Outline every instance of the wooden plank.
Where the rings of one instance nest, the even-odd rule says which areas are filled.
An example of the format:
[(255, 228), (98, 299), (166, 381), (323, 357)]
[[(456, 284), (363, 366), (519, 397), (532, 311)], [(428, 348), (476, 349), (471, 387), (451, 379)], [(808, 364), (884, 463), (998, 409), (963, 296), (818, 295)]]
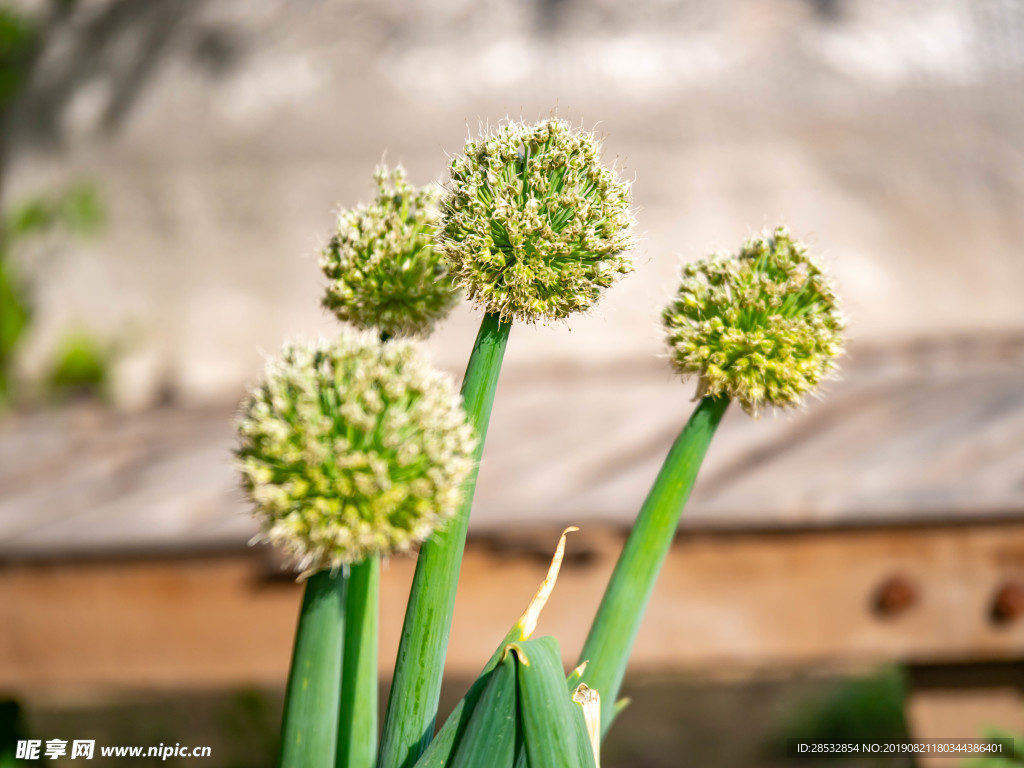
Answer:
[[(683, 534), (673, 547), (636, 645), (633, 672), (689, 671), (700, 674), (740, 674), (807, 665), (845, 667), (891, 660), (937, 663), (1020, 658), (1024, 652), (1024, 621), (993, 622), (990, 605), (1001, 584), (1024, 582), (1024, 523), (978, 526), (748, 534)], [(17, 693), (134, 688), (199, 688), (235, 684), (278, 684), (285, 678), (300, 591), (294, 582), (271, 577), (258, 549), (246, 553), (190, 558), (21, 562), (0, 569), (0, 689)], [(529, 600), (544, 574), (558, 531), (535, 530), (515, 538), (473, 539), (467, 548), (448, 659), (450, 675), (472, 677)], [(567, 663), (575, 659), (621, 544), (621, 537), (611, 529), (591, 526), (570, 539), (565, 567), (538, 630), (559, 637)], [(392, 668), (414, 561), (405, 557), (387, 563), (382, 579), (381, 667)], [(895, 576), (909, 581), (915, 594), (906, 610), (880, 617), (876, 608), (879, 589)]]
[[(1024, 516), (1024, 340), (1013, 338), (959, 345), (948, 342), (911, 349), (854, 352), (841, 381), (832, 384), (826, 400), (812, 402), (803, 413), (766, 417), (755, 423), (733, 408), (715, 440), (683, 523), (691, 529), (832, 526), (983, 519)], [(191, 411), (168, 408), (132, 415), (82, 408), (17, 415), (0, 422), (0, 557), (28, 557), (66, 552), (186, 550), (242, 545), (256, 532), (232, 469), (232, 414), (226, 409)], [(496, 532), (513, 525), (602, 522), (625, 526), (633, 518), (671, 443), (692, 408), (692, 385), (680, 385), (661, 364), (645, 362), (595, 371), (548, 368), (502, 381), (481, 472), (472, 532)]]

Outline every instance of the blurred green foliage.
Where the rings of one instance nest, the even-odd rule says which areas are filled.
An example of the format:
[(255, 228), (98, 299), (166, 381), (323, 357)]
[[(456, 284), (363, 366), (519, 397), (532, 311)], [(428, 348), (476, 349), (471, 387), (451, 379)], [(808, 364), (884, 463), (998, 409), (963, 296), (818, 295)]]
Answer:
[[(7, 243), (4, 223), (0, 221), (0, 407), (6, 402), (9, 396), (9, 372), (11, 352), (26, 326), (29, 314), (23, 291), (6, 257)], [(27, 60), (35, 39), (34, 26), (24, 17), (7, 8), (0, 7), (0, 117), (19, 89), (27, 71)]]
[[(78, 184), (54, 193), (35, 196), (0, 211), (0, 408), (12, 400), (11, 377), (15, 352), (29, 325), (32, 315), (29, 283), (14, 264), (14, 251), (32, 238), (52, 232), (60, 232), (77, 236), (93, 234), (103, 223), (103, 208), (99, 195), (90, 184)], [(0, 6), (0, 122), (29, 77), (34, 56), (41, 39), (41, 31), (37, 22), (10, 8)], [(102, 386), (106, 377), (106, 361), (94, 343), (86, 343), (81, 333), (66, 339), (54, 363), (49, 382), (61, 390)], [(53, 0), (51, 10), (62, 10), (67, 3)]]
[(781, 730), (783, 737), (808, 741), (858, 742), (895, 740), (909, 738), (904, 713), (906, 689), (903, 673), (898, 667), (886, 667), (871, 675), (843, 680), (824, 696), (803, 702), (792, 711)]
[(35, 25), (26, 18), (10, 9), (0, 7), (0, 109), (7, 105), (16, 95), (24, 81), (28, 70), (28, 59), (37, 41), (37, 31)]
[[(283, 700), (282, 691), (277, 689), (248, 688), (215, 690), (124, 692), (119, 695), (63, 700), (37, 696), (25, 696), (16, 738), (46, 739), (50, 737), (96, 740), (96, 764), (102, 766), (115, 765), (136, 768), (275, 768)], [(100, 761), (100, 745), (139, 744), (154, 745), (160, 743), (211, 746), (213, 756), (199, 760), (183, 757), (157, 758), (117, 761)], [(41, 767), (50, 761), (40, 760), (36, 762), (19, 761), (16, 765)], [(0, 768), (6, 767), (0, 759)]]
[(12, 269), (2, 250), (0, 250), (0, 407), (10, 400), (10, 372), (13, 362), (13, 352), (28, 323), (29, 311), (24, 294), (24, 289), (13, 273)]
[(281, 702), (266, 692), (252, 687), (228, 693), (217, 718), (224, 744), (221, 754), (225, 768), (272, 768), (278, 751)]
[[(11, 377), (16, 349), (31, 319), (30, 289), (26, 280), (17, 272), (12, 259), (13, 250), (29, 240), (52, 232), (81, 236), (93, 234), (102, 226), (104, 219), (103, 205), (95, 188), (88, 184), (78, 184), (53, 194), (37, 196), (14, 205), (0, 217), (0, 407), (11, 402)], [(76, 387), (80, 390), (88, 381), (81, 376), (97, 376), (99, 372), (95, 365), (88, 371), (85, 362), (89, 357), (94, 365), (109, 356), (89, 354), (79, 339), (59, 352), (53, 376), (79, 374)], [(105, 380), (105, 360), (101, 377)]]
[(74, 235), (88, 236), (98, 231), (104, 222), (104, 213), (102, 203), (96, 190), (91, 184), (79, 183), (55, 194), (37, 196), (16, 204), (4, 215), (3, 230), (8, 244), (14, 244), (27, 237), (44, 234), (58, 229)]
[(47, 383), (52, 393), (59, 397), (73, 396), (80, 394), (102, 394), (106, 391), (111, 353), (109, 349), (104, 349), (94, 337), (82, 331), (76, 331), (65, 336), (56, 351), (51, 369), (47, 378)]
[(983, 738), (996, 739), (1012, 739), (1014, 747), (1012, 754), (1007, 755), (975, 758), (961, 763), (961, 768), (1024, 768), (1024, 734), (1015, 734), (997, 729), (990, 729), (983, 734)]
[(19, 763), (16, 757), (16, 747), (18, 739), (23, 738), (21, 722), (21, 707), (15, 700), (3, 699), (0, 703), (0, 768), (15, 768)]

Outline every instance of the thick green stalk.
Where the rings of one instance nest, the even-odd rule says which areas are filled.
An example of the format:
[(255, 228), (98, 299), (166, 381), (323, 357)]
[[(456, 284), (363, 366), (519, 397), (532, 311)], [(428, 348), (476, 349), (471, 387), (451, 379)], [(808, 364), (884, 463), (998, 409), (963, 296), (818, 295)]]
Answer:
[(345, 597), (347, 580), (343, 574), (320, 571), (307, 580), (298, 625), (286, 695), (279, 763), (280, 768), (304, 768), (333, 765), (337, 749), (338, 712), (345, 631)]
[(350, 567), (345, 610), (346, 616), (341, 695), (338, 724), (338, 750), (336, 768), (371, 768), (375, 765), (377, 744), (378, 678), (377, 660), (378, 656), (379, 594), (380, 563), (378, 556), (373, 556)]
[[(477, 476), (475, 468), (465, 485), (462, 507), (444, 528), (426, 541), (421, 548), (408, 603), (383, 730), (378, 768), (410, 768), (429, 744), (433, 733), (455, 596)], [(489, 312), (483, 319), (467, 368), (462, 387), (465, 409), (479, 439), (475, 457), (478, 463), (482, 453), (499, 373), (511, 325)]]
[(579, 660), (589, 662), (582, 678), (587, 685), (598, 691), (602, 702), (602, 734), (606, 733), (614, 715), (614, 708), (633, 644), (658, 575), (676, 533), (683, 510), (710, 442), (729, 402), (727, 398), (705, 398), (701, 401), (672, 447), (645, 501), (614, 570)]

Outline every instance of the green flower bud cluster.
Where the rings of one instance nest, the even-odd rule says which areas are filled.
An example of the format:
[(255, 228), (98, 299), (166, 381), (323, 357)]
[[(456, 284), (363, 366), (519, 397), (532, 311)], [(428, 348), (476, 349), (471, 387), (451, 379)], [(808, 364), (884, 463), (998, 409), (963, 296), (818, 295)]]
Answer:
[(261, 539), (284, 547), (305, 574), (360, 561), (370, 555), (404, 551), (423, 540), (456, 511), (462, 497), (461, 485), (471, 472), (476, 439), (450, 378), (432, 368), (407, 341), (382, 342), (369, 334), (350, 333), (331, 343), (286, 346), (279, 358), (269, 362), (264, 380), (251, 391), (236, 424), (241, 443), (236, 452), (244, 487), (254, 503), (263, 528)]
[(450, 188), (443, 202), (439, 245), (450, 261), (457, 281), (477, 304), (507, 320), (557, 319), (590, 308), (617, 276), (632, 271), (631, 262), (621, 254), (632, 245), (629, 188), (612, 169), (600, 165), (599, 142), (592, 134), (576, 131), (565, 121), (553, 119), (529, 126), (518, 123), (505, 124), (490, 135), (465, 144), (465, 154), (452, 160)]
[(808, 255), (805, 248), (782, 227), (771, 233), (748, 241), (737, 256), (717, 255), (685, 266), (676, 299), (662, 312), (674, 367), (680, 374), (700, 376), (698, 395), (727, 396), (738, 400), (746, 412), (756, 416), (764, 406), (793, 407), (835, 367), (835, 358), (842, 353), (842, 332), (846, 326), (832, 287), (819, 267)]
[(428, 335), (437, 321), (444, 318), (454, 305), (458, 295), (444, 258), (434, 247), (440, 190), (432, 187), (415, 188), (407, 183), (404, 170), (399, 166), (390, 172), (382, 166), (374, 173), (379, 192), (371, 204), (339, 212), (336, 232), (321, 256), (320, 265), (329, 281), (322, 304), (340, 319), (362, 329), (373, 328), (390, 336)]

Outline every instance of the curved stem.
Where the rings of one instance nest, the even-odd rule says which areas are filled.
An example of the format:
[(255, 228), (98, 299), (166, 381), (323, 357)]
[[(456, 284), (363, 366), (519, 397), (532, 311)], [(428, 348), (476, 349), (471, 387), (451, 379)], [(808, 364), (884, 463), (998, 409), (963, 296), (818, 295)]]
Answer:
[(580, 657), (580, 662), (589, 661), (581, 680), (599, 693), (602, 703), (602, 735), (606, 733), (614, 717), (615, 705), (633, 644), (660, 570), (675, 536), (683, 510), (710, 442), (728, 405), (728, 399), (704, 397), (671, 448), (638, 516), (614, 570)]

